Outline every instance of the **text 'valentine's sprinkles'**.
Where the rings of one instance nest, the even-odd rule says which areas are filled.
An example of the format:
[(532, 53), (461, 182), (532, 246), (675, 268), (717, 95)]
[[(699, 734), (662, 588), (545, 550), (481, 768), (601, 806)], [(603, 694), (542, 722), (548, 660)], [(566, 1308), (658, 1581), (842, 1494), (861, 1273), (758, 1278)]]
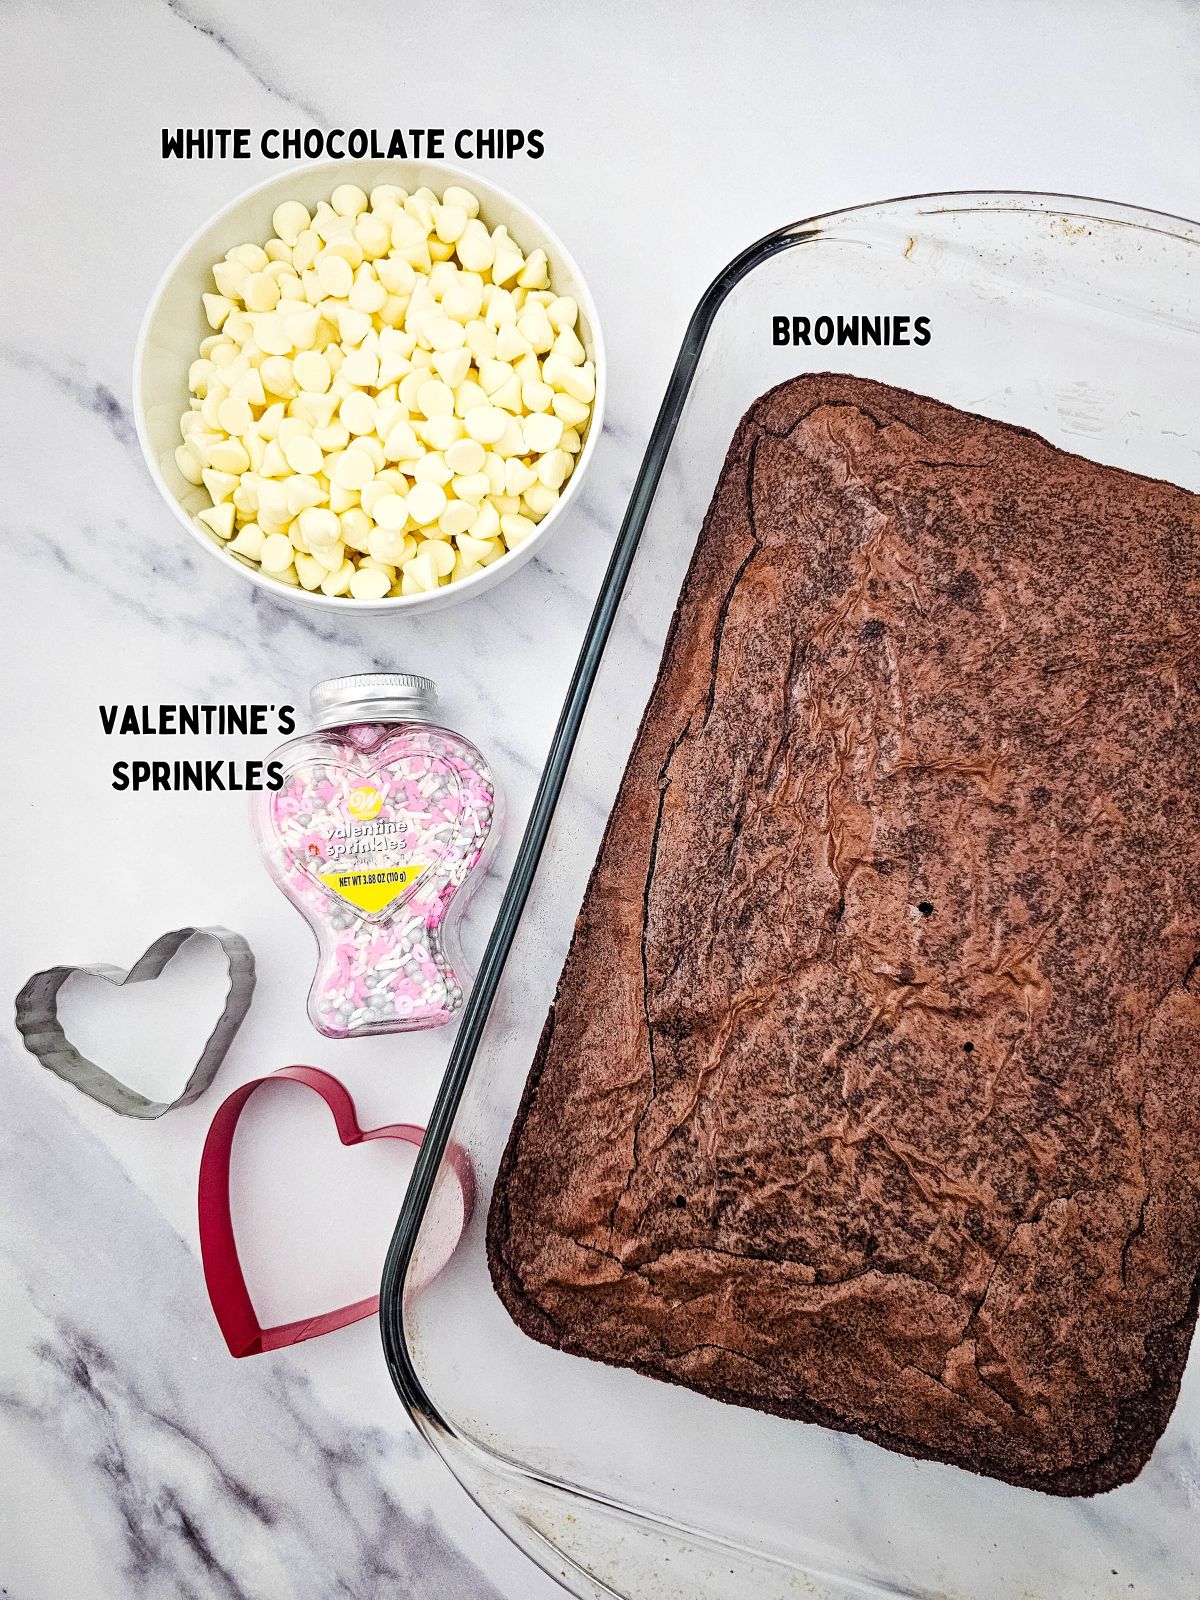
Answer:
[[(149, 738), (194, 737), (218, 738), (290, 734), (295, 728), (295, 711), (292, 705), (207, 703), (148, 705), (110, 703), (98, 706), (101, 727), (106, 736)], [(140, 758), (118, 760), (112, 766), (112, 788), (119, 792), (251, 792), (277, 789), (282, 780), (282, 769), (277, 762), (185, 757), (176, 759)]]

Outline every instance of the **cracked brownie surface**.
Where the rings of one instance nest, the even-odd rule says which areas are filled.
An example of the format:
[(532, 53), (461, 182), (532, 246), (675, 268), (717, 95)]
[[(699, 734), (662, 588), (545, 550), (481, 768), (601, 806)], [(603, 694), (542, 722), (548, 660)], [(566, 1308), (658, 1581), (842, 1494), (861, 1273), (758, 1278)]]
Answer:
[(872, 382), (827, 374), (788, 382), (754, 404), (735, 434), (683, 588), (660, 668), (611, 816), (493, 1194), (487, 1246), (495, 1287), (518, 1325), (536, 1339), (731, 1401), (857, 1433), (888, 1447), (1055, 1493), (1094, 1494), (1134, 1477), (1173, 1410), (1196, 1316), (1200, 1268), (1200, 497), (1056, 450), (1037, 436)]

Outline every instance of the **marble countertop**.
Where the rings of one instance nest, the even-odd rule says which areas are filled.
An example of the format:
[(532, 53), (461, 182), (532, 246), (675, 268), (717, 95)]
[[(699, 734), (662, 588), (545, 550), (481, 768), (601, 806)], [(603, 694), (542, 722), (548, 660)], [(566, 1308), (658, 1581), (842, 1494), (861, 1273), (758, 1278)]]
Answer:
[[(123, 1121), (39, 1072), (9, 1024), (0, 1042), (3, 1331), (0, 1335), (0, 1592), (14, 1600), (328, 1599), (332, 1596), (544, 1600), (562, 1592), (488, 1523), (410, 1426), (387, 1378), (373, 1321), (286, 1352), (233, 1363), (204, 1297), (195, 1236), (195, 1175), (201, 1142), (222, 1091), (293, 1060), (328, 1067), (352, 1089), (364, 1124), (425, 1118), (446, 1060), (448, 1034), (333, 1045), (310, 1030), (302, 1006), (312, 966), (308, 932), (257, 863), (238, 795), (114, 794), (109, 769), (118, 756), (178, 754), (103, 738), (98, 703), (300, 702), (317, 678), (372, 667), (417, 670), (440, 679), (448, 720), (485, 746), (508, 793), (511, 826), (466, 941), (477, 956), (513, 854), (573, 661), (686, 319), (707, 281), (748, 241), (794, 217), (905, 192), (994, 186), (1097, 194), (1191, 216), (1200, 215), (1200, 9), (1185, 0), (1108, 0), (989, 10), (949, 3), (758, 4), (731, 27), (716, 0), (650, 7), (619, 0), (590, 14), (536, 0), (516, 14), (481, 2), (416, 10), (368, 2), (343, 14), (271, 0), (119, 0), (102, 8), (29, 1), (6, 12), (0, 100), (6, 181), (3, 568), (16, 592), (4, 637), (7, 830), (5, 991), (59, 960), (130, 962), (158, 932), (185, 924), (224, 923), (246, 934), (260, 959), (255, 1006), (212, 1092), (156, 1125)], [(482, 599), (422, 621), (314, 614), (241, 583), (188, 543), (161, 504), (141, 460), (129, 407), (132, 349), (143, 307), (166, 260), (207, 214), (274, 169), (266, 160), (164, 163), (159, 129), (175, 126), (542, 127), (545, 155), (486, 167), (558, 228), (590, 276), (609, 347), (609, 420), (581, 500), (544, 556)], [(371, 1292), (409, 1165), (395, 1147), (332, 1153), (323, 1111), (296, 1098), (248, 1115), (235, 1186), (235, 1217), (255, 1215), (247, 1269), (265, 1317)], [(125, 997), (118, 1030), (76, 996), (76, 1025), (153, 1093), (175, 1084), (203, 1018), (171, 992)], [(266, 755), (271, 742), (210, 743), (188, 755)], [(199, 958), (186, 976), (215, 993), (219, 975)]]

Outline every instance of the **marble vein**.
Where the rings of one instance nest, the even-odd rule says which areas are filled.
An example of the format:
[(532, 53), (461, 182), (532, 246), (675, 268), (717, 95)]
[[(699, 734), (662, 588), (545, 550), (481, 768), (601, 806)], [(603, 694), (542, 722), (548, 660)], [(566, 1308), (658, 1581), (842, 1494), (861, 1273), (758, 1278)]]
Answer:
[[(456, 1550), (433, 1516), (420, 1480), (428, 1459), (414, 1437), (398, 1427), (349, 1428), (328, 1412), (286, 1357), (231, 1363), (213, 1323), (196, 1258), (99, 1143), (68, 1119), (58, 1118), (53, 1142), (45, 1136), (48, 1097), (21, 1056), (4, 1044), (0, 1059), (7, 1111), (0, 1137), (0, 1197), (7, 1218), (0, 1261), (12, 1316), (0, 1386), (0, 1426), (8, 1459), (21, 1458), (31, 1479), (68, 1483), (76, 1510), (106, 1554), (94, 1595), (152, 1595), (157, 1600), (259, 1600), (287, 1596), (289, 1600), (372, 1600), (382, 1593), (422, 1600), (494, 1600), (498, 1592), (468, 1557)], [(20, 1546), (0, 1552), (3, 1571), (17, 1583), (51, 1529), (26, 1526)], [(21, 1246), (29, 1229), (43, 1242), (32, 1259)]]
[[(112, 757), (163, 752), (105, 745), (94, 726), (96, 697), (299, 701), (316, 678), (357, 670), (408, 668), (440, 678), (448, 718), (480, 741), (509, 790), (509, 836), (467, 931), (478, 954), (685, 323), (706, 282), (753, 237), (802, 212), (923, 188), (967, 187), (1002, 156), (1009, 181), (1108, 192), (1196, 216), (1198, 14), (1193, 2), (1112, 0), (1137, 28), (1043, 30), (1038, 42), (939, 0), (924, 28), (879, 14), (868, 46), (854, 49), (840, 12), (761, 7), (732, 33), (704, 0), (681, 31), (663, 8), (575, 8), (567, 22), (544, 3), (520, 37), (522, 72), (498, 71), (492, 9), (367, 6), (323, 18), (319, 52), (307, 44), (310, 21), (285, 0), (144, 0), (91, 9), (29, 0), (6, 13), (3, 118), (13, 180), (6, 195), (5, 498), (0, 531), (18, 593), (8, 621), (9, 801), (22, 841), (7, 859), (9, 995), (33, 966), (32, 951), (116, 955), (201, 906), (253, 934), (264, 970), (247, 1030), (254, 1047), (313, 1049), (302, 1015), (306, 935), (258, 877), (237, 797), (116, 797), (108, 786)], [(210, 211), (281, 164), (160, 161), (161, 125), (543, 125), (547, 156), (490, 169), (549, 219), (584, 264), (606, 322), (610, 411), (595, 466), (567, 526), (525, 572), (484, 599), (423, 621), (308, 612), (227, 575), (172, 521), (143, 468), (128, 405), (129, 363), (145, 297), (170, 253)], [(406, 1600), (548, 1600), (560, 1592), (471, 1507), (391, 1398), (361, 1426), (359, 1392), (387, 1390), (377, 1345), (363, 1328), (285, 1356), (232, 1364), (213, 1329), (191, 1243), (164, 1220), (197, 1155), (203, 1115), (141, 1140), (41, 1084), (23, 1054), (0, 1043), (0, 1304), (0, 1597), (4, 1600)], [(934, 1475), (907, 1475), (903, 1518), (869, 1495), (858, 1455), (837, 1450), (804, 1494), (826, 1538), (884, 1552), (900, 1586), (936, 1544), (941, 1595), (1002, 1600), (1047, 1586), (1005, 1583), (1037, 1529), (1003, 1514), (949, 1519)], [(1200, 1508), (1200, 1472), (1190, 1438), (1167, 1435), (1130, 1503), (1105, 1504), (1070, 1533), (1112, 1555), (1118, 1593), (1168, 1600), (1158, 1523)], [(602, 675), (569, 786), (590, 807), (577, 834), (551, 841), (557, 881), (582, 883), (645, 694)], [(450, 1040), (435, 1036), (411, 1047), (401, 1086), (384, 1049), (318, 1056), (384, 1111), (427, 1112)], [(516, 1014), (548, 1002), (575, 910), (564, 903), (560, 922), (517, 944), (498, 1007)], [(648, 687), (657, 659), (670, 572), (655, 566), (617, 619), (620, 660)], [(76, 852), (35, 848), (43, 814), (62, 830), (83, 815), (129, 883), (112, 898)], [(39, 809), (47, 778), (64, 771), (64, 753), (79, 755), (72, 808)], [(699, 520), (716, 471), (696, 470), (679, 485), (687, 520)], [(663, 227), (631, 236), (613, 222), (644, 201)], [(755, 106), (754, 159), (736, 132), (743, 106)], [(886, 86), (906, 81), (930, 91), (899, 102)], [(1111, 84), (1121, 83), (1126, 117), (1113, 119)], [(711, 39), (725, 42), (715, 95)], [(1062, 84), (1069, 83), (1075, 115), (1062, 119)], [(631, 69), (649, 92), (629, 95)]]
[(0, 365), (8, 365), (19, 373), (36, 375), (52, 385), (62, 397), (98, 420), (116, 442), (135, 452), (139, 449), (132, 412), (107, 384), (92, 377), (81, 361), (72, 358), (66, 366), (56, 366), (28, 349), (3, 343), (0, 347)]
[(296, 93), (287, 91), (271, 78), (266, 65), (260, 62), (258, 53), (246, 43), (234, 40), (225, 29), (207, 18), (202, 8), (185, 0), (161, 0), (167, 10), (200, 37), (208, 41), (222, 54), (243, 70), (252, 81), (272, 97), (285, 103), (318, 127), (326, 124), (327, 114), (312, 101)]

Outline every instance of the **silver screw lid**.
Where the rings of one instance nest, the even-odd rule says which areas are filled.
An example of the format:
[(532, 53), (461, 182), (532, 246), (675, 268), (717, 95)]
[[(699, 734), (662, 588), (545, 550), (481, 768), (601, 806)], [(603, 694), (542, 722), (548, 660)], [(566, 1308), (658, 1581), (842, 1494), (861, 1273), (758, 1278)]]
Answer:
[(310, 691), (310, 707), (315, 727), (321, 728), (363, 723), (432, 719), (436, 712), (438, 696), (435, 682), (422, 676), (399, 673), (369, 673), (334, 678), (318, 683)]

